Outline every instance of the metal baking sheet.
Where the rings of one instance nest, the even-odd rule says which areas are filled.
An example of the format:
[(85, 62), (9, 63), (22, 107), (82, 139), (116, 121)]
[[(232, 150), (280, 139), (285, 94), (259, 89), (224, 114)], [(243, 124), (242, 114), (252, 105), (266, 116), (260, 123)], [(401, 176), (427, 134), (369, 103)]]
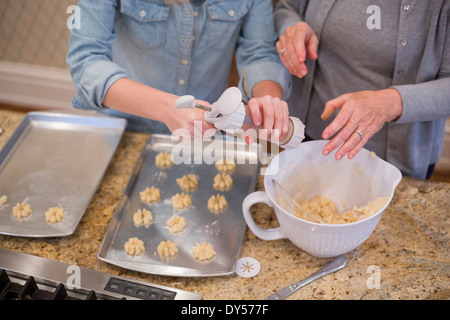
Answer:
[[(124, 119), (76, 113), (29, 112), (0, 152), (0, 196), (7, 195), (7, 206), (0, 206), (0, 234), (28, 237), (59, 237), (73, 234), (101, 180), (123, 134), (126, 123)], [(53, 224), (46, 223), (45, 213), (48, 209), (55, 206), (63, 208), (66, 215), (61, 222)], [(12, 215), (14, 205), (24, 202), (28, 203), (33, 211), (30, 216), (19, 220)]]
[[(248, 147), (245, 143), (237, 141), (224, 141), (212, 147), (212, 142), (203, 140), (189, 141), (184, 144), (172, 141), (170, 136), (162, 135), (151, 135), (147, 142), (110, 223), (98, 255), (101, 260), (129, 269), (145, 273), (172, 276), (193, 277), (228, 275), (234, 272), (246, 225), (242, 213), (242, 203), (246, 195), (255, 189), (259, 165), (259, 147)], [(212, 149), (221, 150), (214, 154), (217, 160), (221, 156), (234, 159), (237, 164), (235, 171), (231, 174), (233, 185), (229, 191), (218, 191), (213, 189), (213, 181), (218, 172), (214, 164), (208, 159)], [(198, 188), (191, 192), (192, 204), (187, 210), (173, 210), (171, 197), (177, 193), (182, 192), (175, 180), (189, 173), (195, 174), (199, 177)], [(172, 155), (189, 155), (182, 164), (174, 164), (170, 169), (161, 169), (155, 166), (155, 156), (161, 152), (173, 152)], [(196, 244), (206, 242), (212, 244), (217, 254), (212, 260), (201, 262), (193, 258), (192, 250)], [(153, 224), (148, 227), (136, 227), (133, 222), (133, 214), (139, 209), (148, 208), (153, 214)], [(219, 193), (224, 195), (228, 203), (226, 210), (217, 214), (210, 212), (207, 207), (207, 202), (210, 197)], [(160, 241), (173, 240), (178, 246), (179, 253), (169, 258), (161, 258), (156, 251)], [(124, 249), (124, 243), (135, 236), (145, 243), (145, 252), (138, 256), (129, 256)], [(139, 193), (147, 187), (158, 187), (161, 192), (161, 199), (158, 203), (148, 204), (141, 202)], [(167, 220), (174, 215), (180, 215), (186, 219), (186, 227), (180, 234), (172, 234), (166, 225)]]

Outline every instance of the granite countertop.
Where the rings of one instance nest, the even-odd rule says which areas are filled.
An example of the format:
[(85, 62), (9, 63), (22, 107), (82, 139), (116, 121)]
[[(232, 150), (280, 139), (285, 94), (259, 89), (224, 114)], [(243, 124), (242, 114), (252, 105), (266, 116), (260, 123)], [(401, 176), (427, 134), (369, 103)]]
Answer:
[[(372, 235), (359, 247), (346, 255), (348, 267), (309, 284), (286, 299), (450, 299), (450, 260), (449, 256), (450, 204), (450, 183), (427, 181), (404, 177), (396, 190), (393, 200), (386, 210)], [(206, 300), (217, 299), (262, 299), (280, 289), (309, 275), (331, 260), (313, 257), (299, 249), (287, 240), (266, 241), (258, 239), (247, 227), (239, 257), (253, 257), (261, 263), (261, 270), (255, 277), (245, 278), (235, 275), (220, 277), (192, 278), (157, 276), (128, 270), (108, 264), (98, 259), (97, 254), (108, 225), (148, 136), (148, 134), (125, 132), (116, 152), (85, 214), (73, 235), (59, 238), (25, 238), (0, 235), (0, 247), (84, 267), (198, 293)], [(0, 128), (4, 129), (0, 137), (1, 149), (27, 113), (2, 109), (0, 113)], [(252, 206), (252, 214), (256, 222), (264, 228), (278, 227), (278, 223), (272, 209), (263, 203)], [(370, 278), (374, 270), (378, 270), (380, 288), (374, 288)], [(261, 175), (258, 179), (256, 190), (263, 190)]]

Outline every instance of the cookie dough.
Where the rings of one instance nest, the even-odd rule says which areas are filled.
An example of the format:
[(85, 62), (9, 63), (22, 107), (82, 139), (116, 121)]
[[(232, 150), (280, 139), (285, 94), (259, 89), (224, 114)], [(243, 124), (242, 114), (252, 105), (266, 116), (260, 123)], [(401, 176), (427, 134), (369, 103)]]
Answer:
[(234, 160), (230, 159), (224, 159), (217, 161), (215, 164), (216, 169), (220, 172), (222, 173), (226, 173), (230, 174), (231, 173), (235, 170), (236, 166)]
[(134, 238), (130, 238), (124, 245), (124, 248), (127, 254), (130, 255), (139, 255), (145, 251), (145, 247), (144, 242), (136, 237), (132, 237)]
[(20, 219), (25, 218), (31, 215), (32, 213), (32, 209), (30, 205), (26, 203), (21, 203), (23, 204), (17, 203), (15, 207), (13, 207), (13, 214), (15, 218)]
[(186, 226), (186, 221), (184, 217), (176, 216), (172, 216), (166, 223), (166, 224), (169, 228), (169, 231), (172, 233), (178, 233), (184, 230)]
[(226, 191), (230, 189), (233, 183), (233, 181), (230, 175), (225, 173), (220, 174), (220, 173), (216, 175), (214, 179), (213, 188), (220, 191)]
[(176, 243), (171, 241), (172, 240), (168, 240), (166, 241), (161, 241), (157, 248), (157, 250), (158, 254), (162, 257), (168, 257), (176, 255), (178, 252), (178, 247)]
[(7, 197), (8, 196), (4, 195), (0, 197), (0, 206), (5, 206), (7, 203)]
[(152, 187), (148, 187), (144, 190), (140, 192), (140, 198), (142, 202), (147, 203), (151, 203), (159, 201), (161, 197), (161, 193), (159, 189), (153, 186)]
[(45, 213), (45, 218), (48, 223), (52, 224), (61, 222), (62, 220), (65, 216), (64, 209), (59, 207), (50, 207)]
[[(308, 201), (297, 201), (305, 211), (307, 211), (312, 217), (320, 219), (325, 223), (332, 224), (345, 224), (360, 221), (369, 217), (378, 212), (389, 200), (389, 198), (379, 198), (369, 203), (365, 206), (360, 207), (354, 206), (353, 210), (349, 210), (339, 213), (336, 203), (329, 199), (319, 194)], [(313, 221), (309, 217), (304, 214), (300, 209), (296, 209), (296, 213), (295, 215), (304, 220)]]
[(155, 156), (155, 163), (157, 167), (161, 168), (166, 169), (170, 168), (173, 164), (172, 156), (171, 153), (162, 152)]
[(145, 209), (140, 209), (136, 212), (134, 213), (133, 218), (134, 225), (137, 227), (144, 226), (147, 228), (153, 223), (153, 215), (151, 211), (147, 209), (143, 208)]
[(387, 197), (380, 197), (375, 200), (370, 202), (366, 205), (362, 207), (353, 206), (353, 212), (359, 215), (358, 220), (362, 220), (373, 215), (378, 212), (389, 202), (389, 198)]
[(194, 174), (189, 174), (187, 175), (182, 176), (184, 177), (178, 178), (176, 180), (177, 184), (178, 184), (182, 191), (186, 191), (187, 192), (192, 191), (197, 189), (198, 185), (198, 176)]
[(222, 212), (227, 206), (227, 202), (224, 195), (217, 194), (217, 196), (211, 196), (208, 201), (207, 206), (210, 211), (217, 214), (218, 213)]
[(193, 254), (194, 258), (200, 261), (204, 261), (212, 259), (216, 254), (216, 253), (212, 245), (208, 243), (204, 242), (200, 244), (197, 244), (193, 249)]
[(172, 198), (173, 209), (183, 209), (187, 208), (191, 205), (192, 201), (191, 196), (183, 192), (180, 194), (175, 194)]

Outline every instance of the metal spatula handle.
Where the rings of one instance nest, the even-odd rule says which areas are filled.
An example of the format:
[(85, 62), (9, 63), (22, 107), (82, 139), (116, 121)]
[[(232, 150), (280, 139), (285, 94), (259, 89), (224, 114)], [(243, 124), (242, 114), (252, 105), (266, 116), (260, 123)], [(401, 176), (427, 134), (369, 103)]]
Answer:
[[(281, 195), (287, 202), (286, 204), (289, 210), (288, 210), (291, 214), (295, 215), (295, 207), (301, 210), (305, 215), (309, 217), (312, 221), (321, 223), (323, 221), (319, 218), (316, 218), (312, 216), (301, 207), (284, 188), (277, 180), (273, 179), (272, 178), (273, 187), (277, 195)], [(278, 192), (281, 191), (281, 193)]]
[(290, 285), (271, 295), (264, 299), (267, 300), (280, 300), (285, 298), (300, 288), (313, 281), (319, 278), (334, 272), (338, 271), (346, 266), (346, 261), (345, 257), (340, 256), (329, 263), (319, 270), (308, 277), (302, 280)]

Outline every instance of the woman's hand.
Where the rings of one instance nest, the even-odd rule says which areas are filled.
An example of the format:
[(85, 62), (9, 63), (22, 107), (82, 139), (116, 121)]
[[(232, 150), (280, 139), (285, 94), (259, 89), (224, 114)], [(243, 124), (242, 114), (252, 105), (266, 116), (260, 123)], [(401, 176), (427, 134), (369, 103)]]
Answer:
[[(112, 84), (107, 92), (103, 104), (108, 107), (127, 113), (154, 120), (164, 122), (171, 132), (184, 139), (191, 139), (199, 137), (208, 137), (214, 135), (216, 130), (213, 125), (206, 122), (203, 116), (204, 111), (196, 108), (192, 109), (177, 109), (174, 104), (179, 97), (175, 95), (150, 87), (127, 78), (121, 78)], [(210, 105), (207, 101), (197, 101), (198, 103), (206, 106)]]
[[(204, 117), (204, 111), (198, 108), (188, 109), (176, 109), (173, 103), (173, 109), (169, 108), (170, 111), (166, 113), (163, 121), (172, 133), (177, 136), (187, 140), (198, 138), (205, 138), (210, 137), (215, 134), (216, 130), (217, 130), (214, 125), (207, 122)], [(206, 102), (207, 101), (195, 100), (199, 105), (210, 106), (210, 103)]]
[[(248, 105), (253, 122), (255, 126), (259, 126), (263, 123), (263, 130), (260, 130), (258, 137), (266, 141), (270, 135), (270, 140), (276, 142), (283, 138), (287, 133), (289, 129), (289, 112), (287, 103), (282, 100), (283, 95), (283, 91), (281, 87), (278, 83), (269, 80), (265, 80), (256, 84), (252, 90), (253, 98), (249, 100)], [(252, 142), (248, 141), (250, 145)]]
[(330, 142), (326, 144), (322, 151), (324, 155), (328, 155), (332, 151), (341, 146), (336, 153), (335, 158), (339, 161), (347, 152), (349, 160), (354, 158), (361, 149), (374, 134), (380, 130), (385, 123), (397, 119), (402, 113), (403, 109), (401, 96), (396, 89), (386, 89), (378, 91), (364, 91), (342, 95), (328, 102), (322, 115), (322, 119), (326, 120), (333, 114), (335, 110), (340, 109), (339, 113), (327, 128), (323, 131), (322, 138), (326, 140), (333, 137)]
[(263, 125), (263, 129), (259, 134), (259, 138), (266, 140), (270, 136), (270, 141), (278, 141), (286, 135), (289, 129), (289, 113), (288, 106), (286, 102), (276, 97), (272, 97), (270, 94), (262, 97), (256, 97), (249, 100), (248, 105), (253, 122), (257, 126)]
[(279, 41), (275, 44), (281, 60), (287, 69), (294, 75), (300, 78), (304, 77), (308, 71), (305, 63), (307, 55), (310, 59), (315, 60), (317, 59), (318, 38), (310, 26), (304, 22), (300, 22), (293, 26), (286, 28), (285, 32), (280, 36)]

